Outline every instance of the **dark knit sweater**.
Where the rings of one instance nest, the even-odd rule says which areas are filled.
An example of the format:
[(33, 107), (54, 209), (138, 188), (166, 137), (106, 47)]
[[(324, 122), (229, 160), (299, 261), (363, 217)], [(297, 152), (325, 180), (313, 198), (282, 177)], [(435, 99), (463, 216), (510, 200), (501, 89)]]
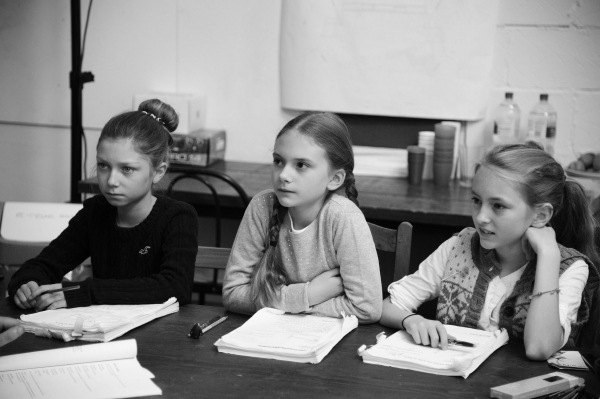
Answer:
[(71, 220), (67, 228), (36, 257), (24, 263), (13, 276), (8, 286), (9, 297), (13, 299), (15, 293), (25, 282), (34, 281), (39, 285), (60, 283), (64, 275), (78, 266), (87, 258), (91, 257), (93, 277), (81, 282), (64, 282), (62, 286), (81, 285), (81, 289), (64, 292), (68, 308), (87, 306), (94, 304), (136, 304), (161, 303), (175, 296), (182, 305), (190, 302), (197, 249), (198, 221), (193, 206), (159, 195), (150, 213), (143, 222), (132, 228), (121, 228), (116, 225), (117, 209), (108, 203), (101, 194), (85, 201), (83, 208)]

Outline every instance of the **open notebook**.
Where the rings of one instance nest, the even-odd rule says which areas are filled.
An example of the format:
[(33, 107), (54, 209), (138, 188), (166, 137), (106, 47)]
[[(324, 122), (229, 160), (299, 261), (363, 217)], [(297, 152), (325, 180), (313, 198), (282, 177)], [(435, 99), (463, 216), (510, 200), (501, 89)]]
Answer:
[(358, 326), (357, 318), (353, 315), (347, 316), (342, 313), (342, 318), (336, 318), (308, 315), (286, 314), (282, 311), (270, 308), (263, 308), (257, 312), (242, 326), (220, 338), (215, 344), (219, 352), (240, 355), (306, 363), (319, 363), (344, 336)]
[(359, 350), (364, 362), (368, 363), (414, 370), (434, 374), (452, 376), (460, 376), (466, 378), (486, 359), (497, 349), (508, 342), (508, 335), (505, 329), (492, 332), (450, 325), (444, 325), (448, 334), (461, 341), (465, 341), (475, 344), (474, 348), (455, 345), (449, 345), (447, 350), (416, 344), (411, 336), (405, 330), (399, 331), (388, 337), (380, 334), (376, 344), (365, 350)]
[(123, 398), (156, 395), (161, 395), (162, 391), (151, 379), (155, 377), (150, 371), (142, 367), (137, 359), (137, 345), (135, 339), (99, 344), (73, 346), (57, 349), (4, 356), (0, 356), (0, 398), (35, 398), (88, 399)]
[(66, 342), (76, 339), (88, 341), (108, 342), (139, 326), (152, 320), (179, 311), (179, 302), (173, 297), (161, 304), (127, 305), (94, 305), (87, 307), (82, 307), (66, 309), (57, 309), (21, 316), (22, 324), (26, 331), (37, 335), (62, 339)]

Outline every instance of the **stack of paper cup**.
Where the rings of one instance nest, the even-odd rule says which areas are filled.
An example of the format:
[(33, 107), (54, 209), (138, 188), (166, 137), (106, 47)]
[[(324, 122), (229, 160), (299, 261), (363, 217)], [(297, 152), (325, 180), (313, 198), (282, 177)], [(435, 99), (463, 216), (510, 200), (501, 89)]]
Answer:
[(434, 169), (433, 173), (434, 177), (434, 183), (441, 186), (448, 185), (451, 179), (453, 167), (455, 139), (455, 127), (438, 123), (435, 126), (434, 153)]
[(423, 180), (429, 180), (433, 179), (433, 162), (434, 144), (435, 132), (431, 131), (421, 131), (419, 133), (418, 146), (424, 148), (425, 148), (425, 160), (423, 172)]

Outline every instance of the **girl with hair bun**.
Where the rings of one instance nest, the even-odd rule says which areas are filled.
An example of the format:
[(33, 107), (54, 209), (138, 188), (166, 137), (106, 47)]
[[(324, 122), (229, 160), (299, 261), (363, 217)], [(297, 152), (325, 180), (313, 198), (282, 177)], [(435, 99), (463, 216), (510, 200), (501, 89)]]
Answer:
[[(581, 346), (582, 331), (592, 329), (595, 335), (598, 326), (592, 320), (595, 297), (599, 282), (597, 249), (594, 245), (596, 223), (582, 187), (575, 181), (566, 178), (563, 168), (535, 142), (493, 147), (476, 167), (472, 190), (473, 198), (472, 217), (475, 228), (467, 228), (444, 243), (421, 264), (418, 271), (390, 285), (390, 296), (384, 302), (381, 323), (391, 327), (405, 329), (418, 344), (447, 347), (447, 335), (442, 323), (493, 331), (505, 328), (512, 339), (523, 339), (527, 357), (534, 360), (545, 360), (563, 346)], [(415, 313), (420, 304), (438, 297), (436, 320), (429, 320)]]
[[(35, 258), (25, 262), (13, 276), (8, 287), (9, 294), (19, 308), (41, 310), (78, 307), (99, 304), (140, 304), (161, 303), (175, 296), (182, 305), (190, 302), (197, 249), (197, 214), (192, 206), (152, 193), (152, 187), (162, 179), (167, 170), (169, 146), (172, 142), (171, 132), (178, 126), (178, 117), (173, 108), (157, 99), (144, 101), (136, 111), (122, 113), (110, 119), (103, 128), (97, 146), (97, 175), (101, 194), (84, 201), (83, 207), (70, 221), (68, 227)], [(93, 277), (79, 282), (63, 281), (63, 276), (78, 266), (91, 256)], [(51, 293), (46, 291), (79, 284), (80, 289)]]
[(369, 228), (358, 204), (353, 172), (354, 160), (349, 132), (341, 119), (335, 113), (304, 113), (289, 121), (277, 135), (273, 153), (272, 176), (273, 189), (263, 191), (253, 198), (245, 213), (236, 237), (225, 273), (223, 292), (224, 306), (229, 310), (250, 315), (262, 307), (270, 307), (293, 313), (304, 313), (341, 318), (341, 312), (355, 315), (361, 323), (377, 323), (381, 314), (381, 285), (377, 254)]

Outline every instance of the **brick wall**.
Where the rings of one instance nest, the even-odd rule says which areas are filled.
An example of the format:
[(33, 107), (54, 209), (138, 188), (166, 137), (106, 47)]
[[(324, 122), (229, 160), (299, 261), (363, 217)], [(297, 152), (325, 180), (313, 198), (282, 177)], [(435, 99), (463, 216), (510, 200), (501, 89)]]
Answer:
[(549, 102), (556, 108), (558, 116), (555, 151), (557, 159), (563, 164), (568, 164), (584, 151), (600, 152), (600, 0), (501, 0), (496, 35), (495, 56), (488, 116), (486, 120), (486, 139), (491, 141), (491, 123), (493, 110), (503, 99), (505, 91), (513, 91), (515, 100), (521, 109), (521, 130), (526, 129), (528, 112), (538, 102), (540, 92), (549, 93)]

